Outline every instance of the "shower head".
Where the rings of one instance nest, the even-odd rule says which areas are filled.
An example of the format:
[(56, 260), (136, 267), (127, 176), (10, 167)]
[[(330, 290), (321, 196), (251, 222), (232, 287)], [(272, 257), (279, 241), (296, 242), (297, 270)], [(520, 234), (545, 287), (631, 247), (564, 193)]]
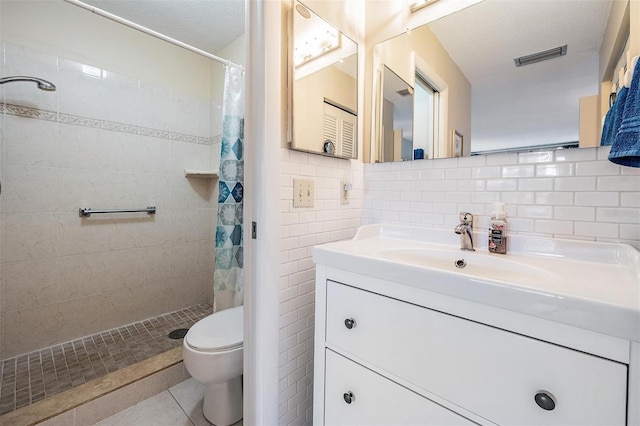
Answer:
[(56, 86), (52, 83), (46, 80), (38, 78), (26, 76), (11, 76), (9, 77), (0, 78), (0, 84), (5, 84), (5, 83), (25, 81), (26, 82), (35, 82), (38, 88), (45, 91), (56, 91)]
[(52, 83), (48, 81), (43, 81), (38, 81), (37, 83), (37, 87), (42, 90), (45, 91), (54, 91), (56, 90), (56, 86)]

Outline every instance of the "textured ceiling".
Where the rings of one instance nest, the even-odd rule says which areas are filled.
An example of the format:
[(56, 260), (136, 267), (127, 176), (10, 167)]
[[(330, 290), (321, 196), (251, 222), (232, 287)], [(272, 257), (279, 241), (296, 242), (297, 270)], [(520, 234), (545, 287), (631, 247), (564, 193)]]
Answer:
[(244, 0), (84, 0), (84, 2), (178, 40), (213, 54), (225, 47), (238, 37), (244, 33), (244, 13), (245, 4)]

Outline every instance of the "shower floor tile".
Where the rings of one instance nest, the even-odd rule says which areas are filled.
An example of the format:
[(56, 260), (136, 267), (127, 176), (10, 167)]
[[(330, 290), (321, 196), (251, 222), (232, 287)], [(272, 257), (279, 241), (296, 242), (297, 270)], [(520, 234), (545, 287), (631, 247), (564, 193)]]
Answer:
[(183, 339), (170, 339), (168, 335), (170, 331), (179, 328), (189, 328), (197, 321), (212, 313), (212, 305), (202, 304), (96, 334), (13, 358), (0, 361), (0, 415), (28, 405), (73, 387), (78, 386), (109, 373), (149, 358), (181, 345)]

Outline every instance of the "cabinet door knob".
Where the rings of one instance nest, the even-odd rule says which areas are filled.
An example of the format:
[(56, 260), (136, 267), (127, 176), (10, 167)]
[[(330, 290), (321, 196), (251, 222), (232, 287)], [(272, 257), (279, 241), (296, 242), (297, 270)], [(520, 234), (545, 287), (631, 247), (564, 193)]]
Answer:
[(344, 323), (347, 329), (351, 329), (355, 327), (356, 326), (356, 322), (355, 319), (351, 318), (348, 318), (344, 320)]
[(355, 398), (354, 394), (350, 391), (344, 393), (343, 396), (344, 401), (348, 404), (351, 404), (355, 399)]
[(542, 409), (550, 411), (554, 409), (556, 405), (554, 400), (552, 396), (547, 392), (541, 391), (536, 394), (534, 398), (537, 405)]

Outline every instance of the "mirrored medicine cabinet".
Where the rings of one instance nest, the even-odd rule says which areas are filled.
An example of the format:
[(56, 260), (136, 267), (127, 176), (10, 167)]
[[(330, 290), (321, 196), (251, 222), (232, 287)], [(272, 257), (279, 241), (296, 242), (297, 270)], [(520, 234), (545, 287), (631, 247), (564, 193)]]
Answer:
[(334, 26), (323, 19), (302, 3), (294, 0), (290, 13), (290, 33), (291, 37), (289, 57), (290, 119), (290, 147), (296, 150), (340, 158), (353, 159), (357, 158), (358, 98), (358, 63), (357, 44)]

